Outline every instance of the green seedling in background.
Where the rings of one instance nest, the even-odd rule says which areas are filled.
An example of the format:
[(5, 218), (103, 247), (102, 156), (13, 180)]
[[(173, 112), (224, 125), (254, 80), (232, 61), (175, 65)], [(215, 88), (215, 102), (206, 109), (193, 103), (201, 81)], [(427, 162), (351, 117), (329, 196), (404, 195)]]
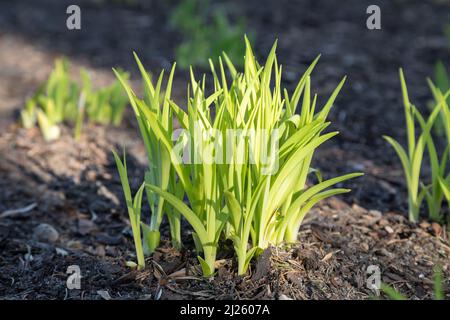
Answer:
[[(74, 125), (74, 135), (77, 140), (80, 136), (85, 118), (94, 123), (119, 125), (122, 119), (123, 113), (128, 100), (120, 84), (117, 80), (109, 86), (104, 88), (93, 89), (91, 79), (86, 70), (82, 69), (79, 73), (83, 83), (80, 87), (76, 81), (72, 79), (69, 73), (69, 63), (67, 59), (56, 59), (55, 66), (48, 79), (37, 91), (31, 98), (26, 101), (25, 106), (20, 115), (22, 124), (26, 128), (34, 127), (37, 123), (45, 140), (50, 141), (59, 138), (61, 130), (59, 126), (63, 123), (68, 123)], [(121, 72), (123, 78), (129, 78), (127, 73)]]

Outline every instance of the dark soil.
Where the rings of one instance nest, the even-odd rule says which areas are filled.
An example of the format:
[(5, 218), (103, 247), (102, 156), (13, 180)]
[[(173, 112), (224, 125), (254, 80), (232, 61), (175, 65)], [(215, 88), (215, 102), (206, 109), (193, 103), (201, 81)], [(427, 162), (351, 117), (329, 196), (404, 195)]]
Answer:
[[(353, 171), (364, 171), (365, 176), (345, 184), (354, 191), (342, 198), (333, 198), (320, 204), (310, 213), (301, 230), (298, 244), (266, 251), (252, 264), (248, 277), (236, 277), (232, 253), (219, 258), (217, 276), (207, 281), (200, 277), (188, 232), (184, 233), (186, 249), (179, 253), (169, 248), (167, 227), (163, 227), (163, 246), (147, 263), (148, 267), (142, 272), (133, 271), (124, 263), (135, 258), (131, 232), (111, 149), (126, 146), (129, 174), (134, 189), (140, 184), (146, 164), (145, 154), (131, 111), (120, 128), (86, 127), (81, 141), (73, 141), (70, 128), (65, 128), (63, 137), (54, 143), (45, 143), (37, 130), (23, 130), (17, 124), (17, 114), (25, 100), (49, 74), (55, 57), (65, 55), (70, 57), (76, 70), (81, 66), (89, 66), (98, 84), (112, 82), (111, 66), (120, 66), (132, 71), (137, 89), (140, 83), (130, 50), (136, 50), (146, 65), (155, 72), (170, 65), (180, 35), (169, 27), (167, 13), (174, 4), (170, 1), (147, 1), (135, 6), (94, 4), (90, 1), (79, 1), (82, 8), (82, 31), (69, 32), (65, 27), (67, 1), (0, 1), (0, 299), (103, 299), (163, 299), (367, 299), (375, 294), (366, 287), (368, 265), (379, 265), (383, 282), (389, 283), (411, 298), (433, 299), (433, 266), (439, 265), (443, 268), (445, 297), (450, 298), (450, 247), (446, 229), (424, 219), (416, 226), (406, 220), (406, 193), (401, 168), (394, 153), (381, 136), (386, 133), (404, 142), (405, 134), (399, 82), (397, 74), (398, 67), (404, 67), (412, 100), (425, 112), (430, 95), (424, 79), (432, 74), (435, 60), (450, 61), (450, 51), (442, 30), (443, 21), (449, 21), (450, 5), (440, 1), (378, 1), (382, 11), (382, 31), (370, 31), (365, 28), (366, 10), (371, 1), (357, 0), (335, 1), (232, 1), (236, 8), (234, 16), (245, 15), (250, 29), (256, 31), (255, 50), (263, 57), (275, 39), (279, 38), (278, 55), (286, 73), (285, 85), (290, 88), (317, 54), (322, 53), (321, 61), (313, 75), (313, 86), (323, 101), (346, 73), (349, 77), (330, 117), (334, 128), (341, 132), (337, 139), (324, 145), (316, 154), (315, 164), (327, 177)], [(82, 290), (68, 290), (66, 269), (71, 265), (79, 265), (82, 273)], [(35, 228), (43, 222), (53, 226), (59, 235), (55, 242), (35, 234)], [(179, 71), (174, 89), (175, 100), (183, 101), (187, 72)]]

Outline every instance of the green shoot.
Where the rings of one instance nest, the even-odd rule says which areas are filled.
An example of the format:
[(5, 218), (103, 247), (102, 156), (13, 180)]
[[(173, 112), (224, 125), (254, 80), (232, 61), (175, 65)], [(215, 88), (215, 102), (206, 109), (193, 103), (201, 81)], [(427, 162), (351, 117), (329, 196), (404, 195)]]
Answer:
[(144, 252), (142, 244), (141, 231), (140, 227), (141, 221), (141, 206), (143, 193), (145, 185), (143, 183), (136, 193), (133, 200), (128, 179), (128, 175), (127, 171), (125, 150), (123, 156), (123, 163), (120, 159), (114, 150), (113, 153), (120, 177), (121, 182), (123, 189), (130, 220), (135, 247), (137, 260), (138, 268), (145, 268), (145, 263)]
[[(121, 85), (117, 80), (109, 86), (96, 90), (91, 90), (87, 96), (87, 106), (86, 110), (88, 118), (91, 122), (105, 125), (112, 124), (116, 126), (120, 125), (126, 105), (127, 105), (128, 100), (127, 96), (123, 94), (123, 89)], [(120, 74), (122, 79), (128, 79), (129, 75), (122, 71), (118, 71)]]
[(442, 268), (439, 266), (435, 266), (434, 271), (434, 296), (435, 300), (444, 300), (443, 280)]
[[(94, 90), (92, 86), (91, 80), (86, 70), (82, 69), (80, 73), (82, 81), (82, 86), (80, 87), (77, 82), (71, 79), (69, 72), (69, 62), (65, 59), (56, 59), (54, 68), (45, 84), (25, 103), (25, 106), (20, 115), (22, 124), (26, 128), (30, 128), (38, 124), (43, 136), (46, 141), (50, 141), (59, 138), (61, 130), (59, 126), (63, 123), (69, 123), (74, 125), (74, 135), (76, 140), (80, 137), (86, 113), (89, 121), (104, 124), (108, 124), (119, 125), (121, 121), (124, 110), (128, 101), (122, 90), (120, 83), (116, 80), (111, 86)], [(127, 78), (128, 74), (122, 72), (122, 77)]]
[[(429, 85), (432, 91), (434, 98), (435, 102), (430, 103), (429, 107), (432, 111), (436, 105), (439, 101), (438, 90), (442, 93), (445, 93), (450, 90), (450, 82), (445, 65), (440, 61), (435, 64), (435, 76), (434, 83), (429, 79), (427, 79)], [(446, 134), (448, 135), (449, 126), (449, 122), (445, 120), (445, 115), (442, 115), (436, 122), (434, 127), (435, 131), (438, 136), (442, 136)], [(448, 106), (450, 103), (450, 96), (447, 95), (446, 102)], [(444, 110), (441, 111), (444, 112)]]
[[(173, 117), (169, 102), (175, 66), (174, 64), (168, 80), (163, 101), (161, 103), (161, 89), (163, 78), (163, 71), (158, 79), (156, 86), (152, 84), (149, 76), (136, 54), (134, 54), (145, 83), (148, 100), (148, 104), (143, 100), (137, 98), (127, 81), (120, 73), (114, 70), (117, 77), (125, 89), (136, 116), (146, 149), (148, 158), (148, 170), (145, 175), (145, 180), (146, 184), (154, 185), (159, 187), (164, 191), (168, 191), (182, 198), (184, 193), (183, 189), (176, 178), (174, 170), (171, 165), (169, 152), (164, 145), (164, 140), (173, 135)], [(147, 191), (147, 196), (152, 214), (149, 227), (144, 227), (144, 235), (147, 251), (147, 253), (151, 253), (159, 246), (160, 236), (159, 228), (164, 215), (167, 215), (170, 224), (172, 243), (176, 248), (181, 248), (181, 242), (180, 216), (178, 211), (165, 204), (164, 197)], [(161, 126), (157, 127), (161, 132), (153, 130), (153, 126), (157, 124)]]
[(27, 100), (25, 106), (25, 107), (20, 113), (21, 121), (24, 128), (29, 129), (35, 126), (37, 120), (36, 119), (36, 113), (35, 109), (36, 107), (36, 103), (34, 98), (30, 98), (32, 99)]
[(421, 204), (423, 200), (424, 194), (419, 192), (420, 180), (420, 176), (424, 151), (426, 145), (429, 138), (431, 128), (435, 119), (439, 111), (437, 108), (431, 115), (426, 124), (423, 125), (423, 131), (416, 142), (415, 127), (415, 117), (419, 114), (417, 109), (410, 103), (405, 80), (402, 69), (399, 71), (403, 97), (404, 108), (407, 130), (408, 150), (406, 151), (399, 143), (389, 136), (384, 136), (385, 139), (392, 145), (401, 161), (405, 176), (408, 193), (408, 213), (410, 221), (416, 222), (418, 220)]
[(383, 283), (381, 285), (381, 290), (392, 300), (408, 300), (407, 298), (395, 289)]
[[(438, 222), (444, 222), (443, 215), (441, 212), (442, 202), (444, 197), (448, 200), (446, 193), (449, 184), (450, 176), (448, 164), (450, 153), (450, 109), (448, 103), (450, 95), (450, 89), (445, 94), (429, 80), (429, 85), (433, 93), (436, 103), (434, 109), (440, 112), (440, 123), (446, 124), (443, 126), (447, 140), (447, 145), (440, 158), (437, 151), (432, 137), (430, 136), (427, 143), (430, 157), (432, 177), (431, 178), (431, 185), (424, 188), (430, 216), (434, 220)], [(423, 128), (423, 120), (419, 117), (422, 126)], [(450, 217), (450, 212), (447, 216)]]

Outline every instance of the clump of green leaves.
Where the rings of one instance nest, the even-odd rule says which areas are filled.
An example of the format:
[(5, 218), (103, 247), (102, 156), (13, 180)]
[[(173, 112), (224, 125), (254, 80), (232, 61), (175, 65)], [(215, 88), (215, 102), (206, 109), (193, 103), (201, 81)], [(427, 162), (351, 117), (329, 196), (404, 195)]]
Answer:
[[(124, 93), (123, 88), (119, 81), (114, 81), (111, 85), (97, 89), (98, 90), (93, 89), (89, 80), (89, 78), (86, 74), (83, 78), (83, 87), (86, 93), (86, 110), (87, 116), (90, 122), (106, 125), (112, 124), (112, 125), (116, 126), (120, 125), (123, 116), (124, 110), (128, 102), (128, 98)], [(117, 71), (121, 74), (122, 78), (128, 78), (128, 74), (122, 71)]]
[[(88, 120), (95, 123), (119, 125), (121, 121), (125, 107), (128, 101), (119, 82), (117, 81), (107, 87), (96, 89), (93, 88), (91, 80), (86, 70), (82, 69), (80, 75), (82, 82), (81, 86), (70, 76), (69, 71), (70, 66), (67, 59), (56, 59), (55, 66), (48, 79), (37, 91), (31, 98), (26, 101), (25, 106), (20, 115), (22, 124), (26, 128), (31, 128), (37, 123), (46, 141), (50, 141), (59, 138), (60, 134), (60, 124), (65, 123), (73, 124), (75, 128), (74, 131), (75, 138), (79, 137), (86, 112)], [(127, 78), (128, 74), (122, 72), (122, 77)]]
[[(408, 199), (409, 217), (410, 221), (416, 222), (418, 219), (422, 202), (425, 198), (427, 204), (429, 217), (434, 221), (443, 222), (444, 218), (442, 202), (450, 181), (450, 173), (448, 169), (448, 155), (450, 151), (450, 133), (448, 123), (450, 123), (450, 114), (447, 99), (450, 94), (450, 90), (444, 94), (430, 80), (429, 83), (436, 100), (436, 102), (428, 119), (424, 118), (416, 107), (410, 102), (403, 72), (400, 68), (400, 75), (403, 97), (403, 101), (406, 121), (408, 146), (407, 152), (397, 141), (385, 135), (385, 139), (392, 145), (401, 161), (405, 176), (408, 193)], [(431, 131), (436, 122), (436, 119), (440, 119), (441, 123), (446, 124), (445, 128), (447, 139), (445, 150), (440, 153), (437, 149)], [(420, 176), (422, 171), (422, 163), (426, 149), (428, 151), (431, 169), (431, 184), (425, 184)], [(416, 126), (419, 126), (421, 130), (419, 137), (416, 137)]]
[(65, 59), (59, 59), (55, 61), (55, 66), (46, 83), (38, 89), (35, 95), (26, 102), (25, 108), (21, 113), (21, 117), (24, 127), (29, 128), (35, 125), (36, 120), (46, 141), (48, 141), (59, 138), (60, 133), (60, 129), (58, 125), (66, 119), (70, 119), (74, 120), (77, 112), (77, 99), (79, 92), (78, 86), (70, 79), (69, 72), (69, 62)]
[[(145, 183), (157, 186), (162, 190), (170, 192), (182, 198), (184, 193), (181, 184), (176, 178), (175, 171), (170, 162), (170, 155), (164, 143), (159, 136), (160, 132), (152, 130), (152, 124), (159, 124), (158, 130), (162, 131), (170, 138), (173, 133), (173, 112), (169, 105), (172, 83), (175, 67), (173, 67), (166, 86), (165, 93), (162, 92), (162, 84), (164, 76), (164, 70), (159, 77), (156, 86), (154, 86), (147, 72), (136, 54), (134, 54), (143, 78), (146, 94), (146, 99), (142, 100), (138, 99), (124, 77), (120, 73), (115, 70), (116, 75), (125, 88), (133, 108), (135, 112), (148, 157), (148, 170), (145, 174)], [(169, 220), (172, 243), (175, 248), (181, 248), (181, 243), (180, 214), (178, 210), (166, 204), (164, 198), (152, 192), (147, 192), (147, 196), (151, 211), (150, 224), (141, 223), (145, 247), (147, 253), (151, 253), (159, 246), (160, 238), (160, 234), (159, 230), (163, 217), (167, 216)]]
[[(345, 80), (341, 82), (320, 111), (316, 111), (317, 95), (311, 95), (310, 76), (318, 60), (314, 61), (302, 77), (292, 95), (281, 87), (282, 68), (277, 64), (275, 43), (264, 65), (260, 65), (254, 55), (247, 37), (243, 73), (239, 73), (226, 53), (219, 60), (219, 69), (210, 61), (211, 72), (214, 80), (213, 94), (206, 94), (206, 79), (197, 80), (191, 69), (191, 81), (185, 111), (172, 100), (167, 92), (161, 111), (158, 97), (162, 76), (154, 87), (143, 71), (153, 102), (147, 103), (136, 96), (126, 81), (122, 81), (126, 89), (135, 112), (147, 150), (149, 158), (154, 157), (152, 150), (157, 149), (164, 158), (159, 161), (150, 161), (149, 169), (153, 168), (158, 176), (168, 177), (169, 182), (156, 184), (145, 176), (148, 195), (158, 194), (160, 203), (165, 199), (164, 206), (181, 214), (191, 226), (200, 264), (206, 277), (214, 274), (216, 256), (221, 240), (228, 239), (233, 242), (238, 264), (238, 274), (244, 274), (255, 254), (271, 245), (296, 241), (299, 228), (305, 216), (314, 205), (322, 199), (350, 191), (342, 188), (329, 188), (336, 184), (362, 174), (353, 173), (307, 186), (308, 174), (314, 171), (311, 164), (314, 152), (321, 144), (335, 136), (338, 132), (324, 133), (329, 124), (326, 118)], [(172, 123), (173, 117), (177, 119), (181, 129), (178, 136), (174, 135)], [(152, 211), (152, 216), (160, 217), (159, 211)], [(168, 212), (169, 222), (180, 217), (171, 216)], [(173, 68), (168, 83), (172, 82)]]
[(115, 160), (118, 170), (126, 202), (127, 207), (134, 240), (138, 268), (142, 268), (145, 266), (145, 262), (144, 251), (141, 239), (141, 230), (140, 226), (141, 222), (141, 208), (142, 198), (144, 190), (144, 184), (140, 186), (133, 199), (131, 192), (128, 177), (125, 152), (124, 153), (123, 162), (117, 154), (113, 151), (114, 156)]
[(209, 67), (208, 58), (218, 58), (224, 50), (230, 58), (238, 62), (245, 52), (245, 48), (241, 40), (245, 30), (245, 23), (242, 18), (235, 23), (230, 22), (227, 13), (227, 7), (224, 3), (220, 6), (211, 6), (209, 0), (182, 0), (172, 12), (170, 18), (171, 25), (182, 33), (184, 40), (176, 50), (176, 57), (177, 63), (182, 69), (191, 66)]

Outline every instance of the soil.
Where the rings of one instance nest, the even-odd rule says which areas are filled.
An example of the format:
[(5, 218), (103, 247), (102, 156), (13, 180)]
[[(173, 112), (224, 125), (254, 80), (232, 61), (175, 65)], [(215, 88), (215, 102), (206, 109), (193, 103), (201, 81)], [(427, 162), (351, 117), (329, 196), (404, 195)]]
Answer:
[[(366, 287), (367, 267), (373, 265), (380, 267), (382, 280), (412, 299), (433, 299), (433, 266), (442, 266), (446, 299), (450, 298), (450, 256), (449, 237), (445, 227), (429, 221), (424, 216), (417, 225), (406, 220), (406, 193), (400, 165), (394, 152), (380, 136), (388, 134), (401, 141), (406, 140), (397, 70), (401, 65), (405, 70), (411, 98), (423, 112), (431, 96), (425, 82), (437, 60), (450, 61), (450, 51), (441, 27), (450, 16), (450, 4), (437, 1), (378, 1), (382, 11), (382, 30), (370, 31), (365, 28), (366, 7), (374, 1), (350, 0), (335, 2), (320, 0), (276, 1), (233, 1), (233, 17), (245, 16), (249, 29), (255, 31), (254, 49), (263, 58), (275, 39), (279, 38), (278, 55), (286, 75), (285, 84), (289, 90), (315, 56), (321, 52), (322, 58), (312, 78), (313, 86), (323, 101), (346, 73), (349, 77), (331, 113), (332, 128), (341, 131), (340, 136), (319, 148), (313, 164), (327, 176), (362, 170), (366, 175), (344, 185), (353, 189), (350, 194), (324, 201), (311, 211), (302, 227), (297, 244), (266, 250), (251, 266), (248, 276), (237, 278), (231, 248), (219, 257), (217, 274), (212, 280), (201, 279), (188, 229), (183, 233), (185, 248), (180, 253), (170, 248), (167, 225), (162, 227), (163, 245), (155, 254), (147, 259), (147, 268), (139, 273), (126, 266), (126, 262), (134, 259), (132, 237), (119, 179), (110, 149), (126, 146), (128, 169), (134, 191), (140, 183), (146, 166), (145, 152), (130, 109), (119, 128), (88, 125), (79, 141), (73, 140), (70, 127), (64, 127), (62, 138), (52, 143), (44, 142), (37, 129), (23, 130), (17, 123), (17, 115), (25, 100), (50, 73), (55, 56), (70, 56), (76, 74), (80, 66), (88, 67), (98, 85), (113, 81), (111, 66), (118, 66), (131, 71), (134, 87), (139, 88), (139, 76), (130, 51), (135, 50), (153, 73), (168, 67), (174, 59), (174, 50), (181, 36), (168, 25), (168, 13), (175, 1), (142, 1), (132, 5), (79, 1), (82, 8), (82, 30), (74, 32), (65, 28), (65, 8), (74, 1), (25, 0), (0, 2), (0, 299), (370, 299), (376, 294)], [(78, 264), (82, 272), (81, 290), (67, 290), (67, 267)], [(179, 71), (174, 86), (174, 99), (183, 101), (187, 71)], [(38, 233), (44, 223), (50, 225), (51, 232)]]

